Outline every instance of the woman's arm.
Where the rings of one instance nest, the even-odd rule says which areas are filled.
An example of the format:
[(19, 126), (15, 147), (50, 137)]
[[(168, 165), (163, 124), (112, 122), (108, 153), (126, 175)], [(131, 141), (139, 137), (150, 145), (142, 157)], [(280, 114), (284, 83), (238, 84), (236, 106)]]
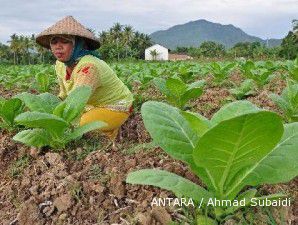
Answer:
[(100, 86), (99, 73), (95, 65), (90, 63), (91, 64), (85, 64), (81, 66), (77, 72), (76, 77), (75, 83), (74, 84), (74, 88), (78, 87), (79, 86), (86, 85), (91, 87), (93, 92)]
[(61, 68), (61, 66), (60, 68), (59, 63), (60, 62), (56, 61), (55, 68), (56, 75), (58, 80), (59, 88), (59, 92), (58, 97), (62, 99), (65, 99), (67, 95), (66, 89), (63, 83), (63, 81), (60, 75), (61, 71), (62, 73)]

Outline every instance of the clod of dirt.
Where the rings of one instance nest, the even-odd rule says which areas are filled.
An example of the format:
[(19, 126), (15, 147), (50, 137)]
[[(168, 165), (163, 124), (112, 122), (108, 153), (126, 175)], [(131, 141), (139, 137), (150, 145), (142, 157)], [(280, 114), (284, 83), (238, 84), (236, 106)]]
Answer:
[(165, 208), (161, 207), (153, 207), (152, 212), (151, 211), (152, 215), (152, 216), (156, 221), (161, 223), (162, 225), (166, 225), (170, 223), (171, 221), (172, 223), (171, 216), (167, 211)]
[(119, 176), (116, 177), (111, 179), (111, 191), (117, 198), (121, 198), (125, 196), (125, 187), (121, 180), (120, 180)]
[(35, 203), (34, 198), (30, 198), (29, 200), (23, 203), (19, 213), (17, 217), (18, 224), (25, 225), (30, 225), (34, 224), (35, 225), (40, 225), (44, 224), (44, 222), (40, 214), (39, 213), (38, 205)]
[(148, 213), (138, 213), (136, 216), (137, 220), (140, 224), (141, 225), (151, 225), (152, 223), (152, 219), (150, 214)]
[(71, 208), (74, 203), (72, 196), (68, 195), (70, 194), (65, 194), (60, 197), (56, 199), (55, 200), (53, 204), (57, 209), (58, 211), (58, 213), (64, 212), (68, 210), (70, 208)]

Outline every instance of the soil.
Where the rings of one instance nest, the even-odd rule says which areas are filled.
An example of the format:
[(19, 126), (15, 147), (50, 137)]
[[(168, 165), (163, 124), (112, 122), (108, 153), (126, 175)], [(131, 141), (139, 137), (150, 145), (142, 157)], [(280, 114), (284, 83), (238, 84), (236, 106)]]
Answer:
[[(185, 223), (180, 221), (187, 221), (185, 211), (176, 207), (151, 207), (151, 202), (154, 197), (174, 197), (173, 193), (149, 186), (132, 185), (124, 183), (128, 172), (144, 168), (155, 168), (164, 169), (182, 176), (198, 184), (202, 185), (201, 181), (193, 175), (185, 164), (171, 158), (161, 149), (153, 145), (150, 136), (146, 130), (139, 112), (134, 112), (122, 127), (117, 140), (117, 150), (110, 148), (108, 140), (104, 137), (98, 137), (91, 133), (85, 135), (81, 141), (72, 144), (63, 151), (58, 152), (48, 149), (38, 151), (12, 141), (13, 134), (1, 130), (0, 137), (0, 224), (6, 225), (10, 224), (21, 225), (48, 225), (52, 224), (83, 225), (135, 224), (152, 225), (167, 224), (172, 220), (182, 224), (190, 224), (191, 220)], [(191, 103), (193, 110), (209, 118), (225, 103), (235, 100), (227, 88), (208, 85), (202, 96)], [(285, 85), (284, 81), (278, 79), (273, 81), (255, 95), (246, 99), (261, 107), (281, 113), (267, 95), (272, 92), (280, 94)], [(298, 188), (298, 178), (286, 184), (272, 185), (265, 185), (259, 188), (259, 191), (265, 194), (276, 193), (281, 191), (289, 194), (293, 199), (297, 198)], [(276, 219), (281, 211), (288, 224), (297, 224), (298, 206), (296, 201), (289, 207), (272, 209), (272, 214)], [(259, 209), (255, 209), (254, 224), (266, 224), (267, 219), (266, 214)], [(160, 93), (153, 86), (143, 91), (146, 99), (153, 95), (152, 99), (162, 99)], [(233, 74), (232, 81), (239, 84), (241, 80), (238, 74)], [(226, 224), (236, 224), (237, 217), (227, 221)], [(1, 90), (7, 96), (9, 92)]]

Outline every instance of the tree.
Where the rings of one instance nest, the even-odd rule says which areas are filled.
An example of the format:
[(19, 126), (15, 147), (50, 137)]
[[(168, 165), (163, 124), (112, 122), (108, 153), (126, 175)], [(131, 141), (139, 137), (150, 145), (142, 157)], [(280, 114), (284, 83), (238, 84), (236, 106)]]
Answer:
[(298, 36), (293, 33), (295, 32), (290, 31), (288, 34), (282, 41), (280, 53), (280, 57), (281, 56), (287, 59), (296, 59), (294, 58), (298, 57)]
[(219, 57), (224, 55), (225, 53), (225, 48), (222, 44), (211, 41), (204, 41), (200, 46), (201, 52), (203, 56), (208, 57)]
[(139, 58), (144, 58), (144, 53), (146, 48), (152, 44), (149, 36), (141, 33), (137, 31), (134, 31), (133, 27), (128, 25), (121, 25), (120, 23), (116, 23), (114, 26), (107, 31), (102, 31), (99, 35), (101, 46), (99, 50), (103, 58), (108, 60), (115, 59), (120, 60), (118, 59), (130, 57), (141, 59)]
[(123, 36), (125, 48), (125, 57), (129, 56), (128, 55), (128, 53), (130, 46), (129, 46), (132, 40), (133, 36), (133, 30), (132, 26), (125, 26), (123, 30)]
[(150, 55), (151, 55), (153, 60), (156, 60), (158, 55), (158, 51), (157, 53), (156, 49), (152, 50), (150, 50)]
[(298, 34), (298, 20), (296, 19), (295, 18), (292, 22), (293, 30), (293, 31), (297, 36)]
[(296, 59), (294, 58), (298, 57), (298, 20), (294, 19), (292, 22), (292, 24), (293, 30), (288, 33), (286, 37), (282, 40), (281, 48), (279, 54), (281, 56), (287, 59)]

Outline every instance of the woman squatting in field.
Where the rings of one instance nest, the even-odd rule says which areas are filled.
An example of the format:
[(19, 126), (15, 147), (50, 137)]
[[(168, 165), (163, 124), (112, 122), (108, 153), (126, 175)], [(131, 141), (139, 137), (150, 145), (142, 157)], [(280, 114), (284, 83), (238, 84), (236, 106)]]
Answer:
[(122, 81), (118, 78), (113, 70), (102, 60), (100, 60), (98, 54), (94, 50), (100, 47), (99, 41), (95, 38), (94, 34), (87, 29), (72, 17), (68, 16), (58, 22), (41, 33), (36, 38), (36, 42), (40, 45), (50, 50), (57, 60), (55, 68), (60, 88), (59, 97), (63, 99), (67, 97), (70, 92), (77, 87), (83, 85), (89, 85), (92, 89), (92, 94), (88, 101), (85, 111), (80, 119), (80, 126), (95, 121), (104, 121), (107, 125), (99, 131), (109, 137), (113, 144), (113, 148), (115, 148), (115, 139), (118, 133), (120, 127), (127, 119), (132, 111), (133, 95)]

